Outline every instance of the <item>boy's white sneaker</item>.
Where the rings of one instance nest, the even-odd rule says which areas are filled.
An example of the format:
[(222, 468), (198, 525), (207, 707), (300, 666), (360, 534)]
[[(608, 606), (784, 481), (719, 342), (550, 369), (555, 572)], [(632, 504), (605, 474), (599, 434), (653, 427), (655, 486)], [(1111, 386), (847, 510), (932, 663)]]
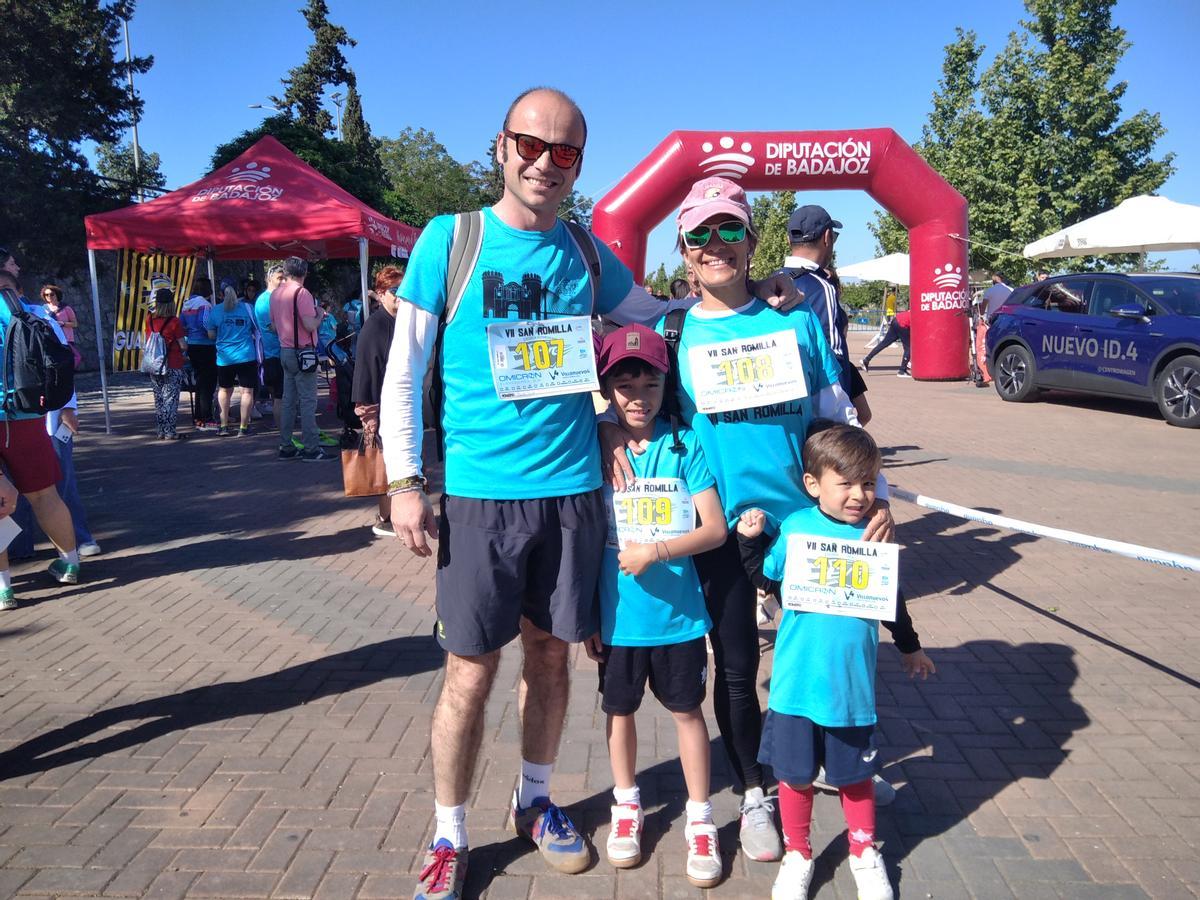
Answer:
[(630, 868), (637, 865), (641, 860), (640, 840), (645, 816), (640, 806), (633, 804), (618, 804), (611, 807), (611, 829), (606, 844), (606, 850), (609, 861), (615, 868)]
[(702, 888), (712, 888), (720, 882), (723, 872), (723, 865), (719, 849), (717, 827), (711, 822), (692, 822), (685, 827), (685, 836), (688, 847), (686, 873), (689, 882), (694, 886)]
[(799, 851), (788, 851), (784, 855), (777, 877), (772, 887), (771, 900), (807, 900), (815, 866), (813, 859), (805, 859)]
[(856, 884), (859, 900), (894, 900), (894, 895), (882, 857), (874, 847), (868, 847), (859, 858), (851, 854), (849, 858), (850, 868)]

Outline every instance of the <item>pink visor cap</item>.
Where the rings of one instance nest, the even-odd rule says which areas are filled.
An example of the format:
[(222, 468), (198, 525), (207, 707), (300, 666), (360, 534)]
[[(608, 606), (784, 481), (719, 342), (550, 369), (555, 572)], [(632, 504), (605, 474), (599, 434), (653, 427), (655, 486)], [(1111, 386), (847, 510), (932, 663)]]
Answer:
[(618, 363), (627, 358), (638, 358), (649, 364), (653, 368), (664, 373), (669, 371), (668, 353), (665, 341), (657, 332), (638, 324), (631, 324), (613, 331), (605, 337), (598, 358), (598, 373), (602, 376), (606, 374)]
[(728, 215), (746, 224), (752, 234), (751, 209), (744, 189), (737, 183), (721, 177), (711, 177), (695, 182), (681, 205), (677, 220), (679, 231), (690, 231), (715, 215)]

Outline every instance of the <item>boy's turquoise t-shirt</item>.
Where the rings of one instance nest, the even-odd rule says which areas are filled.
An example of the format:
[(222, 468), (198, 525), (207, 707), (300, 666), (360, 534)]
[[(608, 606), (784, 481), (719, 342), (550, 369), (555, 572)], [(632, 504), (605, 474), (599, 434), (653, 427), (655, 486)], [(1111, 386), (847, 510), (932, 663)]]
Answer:
[(280, 344), (278, 336), (272, 326), (270, 315), (270, 290), (264, 290), (257, 298), (254, 305), (254, 317), (258, 328), (264, 359), (280, 357)]
[[(792, 511), (813, 503), (803, 488), (801, 453), (813, 412), (813, 397), (822, 390), (839, 382), (840, 368), (807, 303), (782, 314), (758, 298), (735, 311), (715, 315), (694, 305), (687, 313), (678, 351), (681, 416), (697, 434), (714, 476), (731, 528), (745, 509), (760, 508), (768, 515), (771, 531)], [(760, 337), (786, 330), (795, 332), (808, 396), (789, 401), (712, 414), (698, 414), (689, 362), (689, 349), (711, 343)]]
[(255, 325), (254, 313), (247, 302), (241, 301), (231, 312), (226, 312), (223, 304), (218, 304), (208, 312), (206, 323), (208, 330), (216, 330), (217, 366), (235, 365), (258, 360), (254, 341)]
[[(608, 646), (660, 646), (685, 642), (707, 634), (711, 626), (699, 580), (691, 556), (651, 565), (641, 576), (636, 577), (619, 572), (617, 546), (606, 545), (600, 576), (601, 638)], [(685, 453), (672, 452), (674, 441), (669, 423), (660, 419), (656, 422), (654, 434), (643, 454), (631, 458), (636, 478), (677, 478), (683, 480), (692, 496), (714, 486), (715, 481), (706, 463), (703, 451), (691, 429), (680, 428), (679, 436), (685, 447)], [(612, 490), (606, 487), (605, 494), (610, 533), (616, 532)]]
[[(486, 208), (483, 246), (456, 314), (445, 331), (439, 365), (446, 392), (442, 417), (445, 446), (445, 482), (448, 495), (480, 499), (529, 499), (571, 495), (594, 490), (602, 484), (592, 396), (587, 392), (513, 401), (498, 399), (492, 381), (486, 327), (498, 321), (610, 313), (630, 291), (633, 276), (602, 241), (595, 241), (602, 265), (601, 291), (593, 312), (590, 274), (563, 221), (547, 232), (512, 229)], [(445, 309), (448, 258), (453, 238), (454, 216), (436, 216), (423, 230), (414, 248), (398, 295), (438, 318)]]
[[(865, 726), (876, 723), (875, 686), (879, 623), (872, 619), (783, 610), (778, 628), (768, 705), (774, 712), (805, 717), (825, 727)], [(816, 505), (787, 516), (763, 563), (764, 575), (773, 580), (783, 580), (788, 535), (806, 534), (862, 540), (867, 521), (852, 526), (827, 517)]]

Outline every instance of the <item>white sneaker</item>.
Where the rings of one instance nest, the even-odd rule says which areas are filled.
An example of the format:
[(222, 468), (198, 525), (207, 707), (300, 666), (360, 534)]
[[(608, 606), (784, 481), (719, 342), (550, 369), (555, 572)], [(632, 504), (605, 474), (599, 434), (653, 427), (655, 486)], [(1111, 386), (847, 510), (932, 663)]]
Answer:
[(771, 900), (807, 900), (815, 866), (814, 861), (803, 857), (799, 851), (788, 851), (784, 855), (777, 877), (772, 887)]
[[(895, 788), (878, 774), (872, 777), (875, 793), (875, 807), (882, 807), (890, 805), (895, 799), (897, 793)], [(821, 766), (813, 783), (814, 787), (820, 790), (828, 792), (838, 792), (838, 788), (829, 784), (825, 780), (825, 771)]]
[(81, 557), (92, 557), (100, 555), (102, 551), (98, 543), (91, 541), (80, 544), (77, 549)]
[(747, 791), (741, 807), (739, 841), (743, 853), (752, 860), (762, 862), (770, 862), (780, 859), (783, 852), (782, 843), (774, 821), (772, 801), (765, 797), (761, 788), (755, 788)]
[(860, 858), (851, 854), (849, 858), (850, 868), (856, 884), (859, 900), (894, 900), (894, 895), (882, 857), (874, 847), (867, 847)]
[(632, 804), (618, 804), (611, 807), (611, 830), (606, 843), (606, 850), (609, 862), (616, 868), (630, 868), (637, 865), (641, 860), (640, 840), (645, 816), (640, 806)]
[(685, 827), (685, 836), (688, 847), (686, 867), (686, 874), (689, 881), (693, 886), (704, 888), (714, 887), (720, 882), (723, 872), (722, 860), (719, 849), (717, 827), (711, 822), (693, 822)]

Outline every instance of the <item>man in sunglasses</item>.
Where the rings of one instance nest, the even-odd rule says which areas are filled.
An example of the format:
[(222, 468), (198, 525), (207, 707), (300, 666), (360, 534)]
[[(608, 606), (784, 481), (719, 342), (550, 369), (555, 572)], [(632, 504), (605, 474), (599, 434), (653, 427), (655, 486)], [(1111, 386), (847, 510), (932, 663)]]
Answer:
[(872, 416), (865, 395), (867, 388), (864, 380), (850, 360), (847, 339), (848, 317), (840, 301), (840, 286), (832, 272), (831, 266), (834, 248), (842, 223), (833, 219), (825, 209), (818, 205), (806, 205), (795, 210), (789, 218), (788, 226), (790, 253), (781, 272), (794, 279), (798, 290), (802, 292), (816, 314), (826, 338), (841, 368), (841, 386), (851, 399), (861, 425), (866, 426)]
[[(433, 715), (432, 738), (436, 825), (414, 898), (459, 898), (468, 859), (464, 807), (481, 745), (484, 709), (495, 677), (502, 647), (519, 637), (524, 651), (520, 700), (523, 758), (509, 823), (535, 845), (553, 870), (578, 873), (589, 865), (589, 849), (577, 828), (550, 799), (549, 779), (561, 736), (569, 691), (569, 643), (584, 641), (599, 629), (596, 587), (606, 530), (592, 401), (596, 373), (588, 317), (600, 313), (619, 323), (653, 324), (664, 312), (664, 304), (646, 292), (603, 242), (594, 241), (602, 277), (595, 279), (583, 249), (556, 213), (580, 174), (587, 135), (586, 119), (572, 99), (555, 89), (534, 88), (512, 102), (493, 145), (503, 173), (504, 193), (494, 207), (482, 211), (483, 238), (453, 317), (445, 322), (455, 217), (438, 216), (421, 232), (402, 283), (381, 405), (381, 427), (396, 536), (417, 556), (431, 555), (426, 536), (439, 538), (436, 636), (447, 653), (444, 683)], [(431, 361), (444, 386), (440, 414), (447, 469), (440, 516), (435, 516), (425, 492), (421, 455), (421, 386)], [(791, 281), (779, 278), (760, 287), (776, 303), (797, 303)]]

